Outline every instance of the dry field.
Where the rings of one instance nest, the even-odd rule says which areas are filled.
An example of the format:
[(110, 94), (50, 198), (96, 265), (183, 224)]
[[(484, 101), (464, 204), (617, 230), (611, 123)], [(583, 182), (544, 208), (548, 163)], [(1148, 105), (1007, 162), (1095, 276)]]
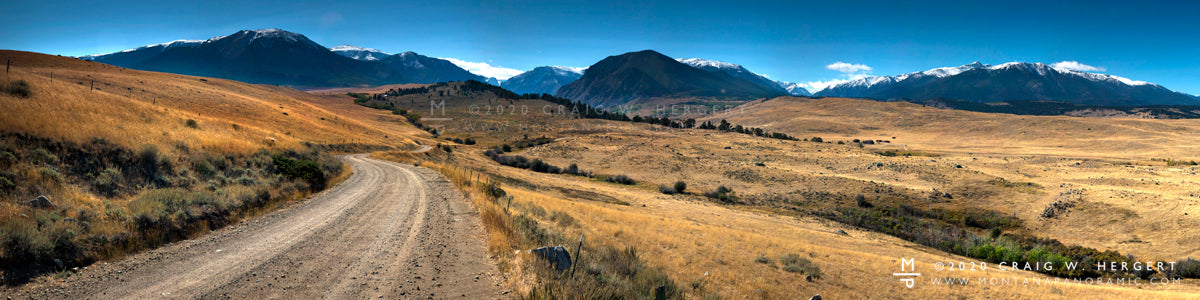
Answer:
[[(983, 272), (933, 272), (933, 261), (976, 261), (878, 233), (860, 230), (805, 213), (847, 205), (842, 196), (862, 194), (877, 204), (891, 204), (889, 195), (902, 194), (921, 199), (935, 191), (952, 194), (952, 198), (902, 203), (919, 207), (994, 211), (1022, 219), (1025, 233), (1077, 245), (1132, 254), (1144, 260), (1174, 260), (1200, 256), (1196, 247), (1200, 189), (1191, 178), (1200, 167), (1168, 166), (1154, 158), (1196, 159), (1184, 137), (1200, 128), (1200, 123), (1187, 120), (1136, 120), (1017, 116), (940, 110), (905, 104), (843, 99), (816, 100), (780, 98), (700, 119), (717, 121), (721, 119), (804, 138), (821, 137), (826, 143), (778, 140), (700, 129), (669, 129), (652, 125), (564, 118), (528, 129), (523, 120), (545, 120), (540, 114), (495, 116), (473, 113), (470, 106), (488, 104), (486, 99), (447, 101), (447, 115), (454, 119), (510, 125), (486, 132), (463, 130), (466, 121), (448, 121), (446, 136), (475, 138), (481, 145), (455, 147), (454, 165), (493, 174), (514, 198), (515, 207), (535, 206), (570, 214), (579, 225), (551, 227), (567, 238), (585, 233), (588, 243), (636, 247), (649, 263), (664, 268), (690, 299), (714, 295), (726, 298), (799, 298), (818, 293), (835, 298), (907, 297), (1098, 298), (1186, 298), (1200, 291), (1195, 280), (1184, 280), (1182, 285), (1134, 286), (1015, 284), (979, 285), (976, 278), (1047, 278), (1040, 273), (990, 270)], [(553, 138), (554, 142), (512, 152), (562, 167), (573, 163), (596, 174), (627, 175), (640, 182), (632, 187), (572, 175), (539, 173), (500, 165), (478, 154), (484, 149), (523, 139), (526, 135)], [(899, 272), (899, 257), (916, 257), (926, 275), (971, 277), (972, 286), (945, 287), (919, 281), (916, 288), (906, 289), (891, 273)], [(786, 272), (774, 264), (785, 254), (797, 254), (819, 265), (823, 277), (808, 282), (803, 274)], [(746, 202), (771, 205), (721, 205), (698, 194), (723, 185), (731, 188)], [(1049, 203), (1075, 195), (1075, 206), (1055, 218), (1039, 217)], [(688, 184), (688, 195), (663, 195), (657, 188), (681, 180)], [(889, 140), (859, 148), (851, 139)], [(876, 153), (889, 150), (916, 155), (888, 157)], [(543, 224), (555, 224), (554, 219), (539, 217)], [(760, 256), (772, 261), (768, 264), (755, 262)]]
[[(87, 142), (98, 137), (134, 149), (144, 144), (171, 145), (182, 143), (194, 149), (207, 149), (225, 153), (249, 152), (262, 147), (292, 148), (304, 141), (324, 144), (355, 143), (401, 146), (412, 145), (411, 140), (353, 118), (343, 117), (315, 104), (325, 103), (322, 97), (292, 89), (266, 85), (254, 85), (228, 80), (132, 70), (70, 58), (16, 51), (0, 51), (0, 59), (12, 60), (11, 72), (4, 80), (8, 82), (22, 80), (28, 82), (34, 92), (30, 98), (2, 96), (4, 109), (0, 111), (0, 129), (77, 142)], [(199, 129), (187, 128), (187, 119), (196, 120)], [(356, 106), (354, 111), (371, 111)]]

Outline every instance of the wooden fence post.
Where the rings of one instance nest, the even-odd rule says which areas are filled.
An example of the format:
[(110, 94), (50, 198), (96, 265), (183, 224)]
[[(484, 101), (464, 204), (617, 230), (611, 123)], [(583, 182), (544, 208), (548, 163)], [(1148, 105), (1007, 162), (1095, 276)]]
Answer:
[(581, 233), (580, 240), (577, 248), (576, 251), (574, 259), (575, 260), (572, 266), (569, 277), (573, 277), (573, 275), (577, 266), (580, 262), (580, 255), (584, 239), (584, 235), (585, 234)]

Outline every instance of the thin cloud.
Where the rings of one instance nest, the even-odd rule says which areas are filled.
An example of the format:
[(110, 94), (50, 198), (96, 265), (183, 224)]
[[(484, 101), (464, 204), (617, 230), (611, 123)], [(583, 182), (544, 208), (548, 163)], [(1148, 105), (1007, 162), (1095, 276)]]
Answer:
[(1088, 65), (1074, 61), (1062, 61), (1050, 65), (1055, 68), (1067, 69), (1072, 70), (1086, 72), (1105, 72), (1107, 68)]
[(474, 74), (494, 78), (501, 80), (506, 80), (524, 72), (524, 71), (496, 66), (493, 66), (487, 63), (477, 62), (470, 62), (452, 58), (440, 58), (447, 60), (464, 69)]
[(839, 61), (837, 62), (826, 66), (826, 69), (837, 71), (843, 73), (851, 74), (856, 73), (870, 73), (872, 70), (872, 68), (866, 65), (862, 64), (853, 64)]

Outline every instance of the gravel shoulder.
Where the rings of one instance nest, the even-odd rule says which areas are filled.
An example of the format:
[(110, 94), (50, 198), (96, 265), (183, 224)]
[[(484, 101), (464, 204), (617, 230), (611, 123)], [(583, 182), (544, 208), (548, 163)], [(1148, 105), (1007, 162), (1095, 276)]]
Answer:
[(486, 251), (484, 234), (478, 215), (453, 185), (437, 172), (429, 169), (371, 159), (363, 154), (342, 157), (354, 168), (354, 174), (343, 183), (301, 202), (290, 204), (272, 213), (189, 240), (179, 242), (112, 262), (100, 262), (66, 279), (44, 279), (2, 293), (17, 298), (114, 298), (137, 299), (156, 298), (213, 299), (236, 298), (453, 298), (476, 299), (507, 298), (508, 293), (499, 284), (503, 280)]

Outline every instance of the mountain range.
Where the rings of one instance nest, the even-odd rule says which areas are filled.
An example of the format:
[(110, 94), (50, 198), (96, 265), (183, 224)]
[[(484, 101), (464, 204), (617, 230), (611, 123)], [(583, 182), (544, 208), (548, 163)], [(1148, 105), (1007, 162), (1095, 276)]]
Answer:
[(514, 76), (503, 82), (500, 86), (504, 88), (519, 94), (533, 93), (554, 94), (564, 85), (568, 84), (577, 80), (583, 76), (584, 68), (578, 68), (555, 66), (542, 66)]
[(750, 71), (740, 65), (726, 62), (696, 58), (685, 59), (679, 57), (679, 62), (710, 72), (722, 72), (737, 78), (743, 79), (764, 87), (784, 93), (796, 96), (809, 96), (809, 92), (798, 84), (788, 82), (772, 80), (762, 75)]
[(645, 50), (608, 57), (590, 66), (580, 79), (562, 86), (555, 95), (599, 107), (610, 107), (626, 104), (639, 99), (662, 97), (697, 97), (744, 100), (784, 95), (787, 93), (732, 76), (725, 72), (706, 71), (683, 63), (652, 50)]
[(340, 45), (329, 49), (333, 52), (356, 60), (365, 61), (376, 61), (392, 55), (385, 52), (370, 48), (366, 48), (349, 45)]
[[(470, 73), (447, 61), (409, 52), (379, 58), (366, 51), (344, 48), (336, 52), (312, 41), (303, 35), (277, 29), (243, 30), (227, 36), (215, 37), (208, 40), (183, 40), (137, 48), (109, 54), (83, 56), (78, 58), (134, 69), (231, 79), (251, 83), (284, 85), (298, 87), (327, 87), (392, 84), (397, 83), (432, 83), (441, 81), (486, 80), (486, 78)], [(359, 51), (357, 56), (351, 51)]]
[(893, 76), (872, 76), (830, 86), (814, 94), (818, 96), (869, 98), (887, 100), (903, 100), (956, 99), (982, 103), (1016, 100), (1051, 100), (1086, 105), (1121, 106), (1154, 105), (1197, 105), (1196, 97), (1172, 91), (1156, 84), (1111, 75), (1085, 72), (1055, 67), (1040, 63), (1015, 62), (996, 65), (989, 65), (976, 62), (967, 65), (941, 68)]
[[(633, 52), (608, 57), (587, 68), (538, 67), (503, 81), (474, 74), (450, 61), (409, 52), (392, 55), (375, 49), (346, 45), (326, 48), (299, 34), (278, 29), (241, 30), (233, 34), (204, 40), (180, 40), (112, 53), (78, 57), (127, 68), (231, 79), (252, 83), (284, 85), (302, 88), (353, 86), (474, 80), (486, 82), (520, 93), (548, 93), (602, 107), (625, 104), (638, 99), (672, 97), (697, 97), (727, 100), (748, 99), (785, 95), (810, 96), (802, 84), (772, 80), (736, 64), (699, 58), (673, 59), (652, 50)], [(891, 76), (871, 76), (829, 86), (813, 94), (817, 96), (866, 98), (886, 100), (909, 100), (956, 99), (980, 103), (1003, 101), (1060, 101), (1083, 105), (1122, 106), (1153, 105), (1200, 105), (1200, 97), (1175, 92), (1155, 84), (1112, 75), (1085, 72), (1036, 63), (1017, 62), (994, 65), (976, 63)]]

